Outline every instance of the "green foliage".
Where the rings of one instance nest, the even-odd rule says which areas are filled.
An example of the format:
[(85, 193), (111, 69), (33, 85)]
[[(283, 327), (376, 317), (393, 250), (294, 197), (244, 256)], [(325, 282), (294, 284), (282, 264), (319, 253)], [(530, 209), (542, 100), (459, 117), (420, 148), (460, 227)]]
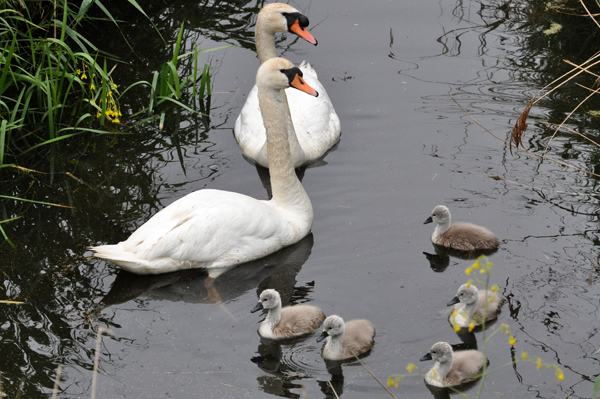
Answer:
[[(121, 92), (115, 82), (115, 68), (119, 61), (113, 56), (104, 52), (77, 31), (92, 6), (97, 6), (108, 20), (118, 26), (117, 21), (101, 1), (83, 0), (78, 7), (64, 0), (36, 2), (23, 2), (19, 0), (0, 0), (0, 169), (19, 166), (19, 156), (42, 146), (57, 144), (80, 134), (93, 134), (120, 133), (124, 127), (119, 101), (133, 86), (144, 85), (148, 87), (149, 106), (132, 114), (130, 118), (141, 117), (154, 120), (157, 109), (166, 103), (180, 107), (190, 112), (198, 112), (182, 102), (182, 94), (186, 91), (201, 98), (211, 93), (209, 63), (199, 70), (198, 57), (204, 53), (224, 48), (201, 50), (195, 45), (194, 50), (180, 55), (184, 28), (182, 23), (171, 60), (163, 64), (161, 72), (154, 75), (151, 83), (146, 81), (135, 82)], [(193, 70), (184, 69), (189, 76), (181, 76), (178, 69), (181, 59), (193, 57)], [(128, 0), (141, 14), (147, 16), (135, 0)], [(8, 243), (12, 245), (1, 225), (0, 232)], [(159, 110), (162, 128), (165, 117), (164, 110)], [(10, 200), (23, 200), (19, 195)]]

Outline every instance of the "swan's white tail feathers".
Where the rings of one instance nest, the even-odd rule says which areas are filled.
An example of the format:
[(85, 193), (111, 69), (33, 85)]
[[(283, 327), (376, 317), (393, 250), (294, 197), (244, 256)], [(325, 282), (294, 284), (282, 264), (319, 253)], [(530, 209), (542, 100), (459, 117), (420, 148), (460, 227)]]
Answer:
[(140, 267), (140, 265), (146, 263), (142, 261), (131, 252), (123, 251), (119, 245), (102, 245), (104, 246), (88, 247), (88, 249), (94, 251), (94, 257), (108, 260), (118, 265), (127, 270), (134, 270)]
[(303, 71), (303, 73), (306, 73), (310, 75), (316, 79), (318, 79), (317, 73), (316, 72), (312, 67), (309, 62), (308, 62), (304, 60), (300, 65), (300, 67)]

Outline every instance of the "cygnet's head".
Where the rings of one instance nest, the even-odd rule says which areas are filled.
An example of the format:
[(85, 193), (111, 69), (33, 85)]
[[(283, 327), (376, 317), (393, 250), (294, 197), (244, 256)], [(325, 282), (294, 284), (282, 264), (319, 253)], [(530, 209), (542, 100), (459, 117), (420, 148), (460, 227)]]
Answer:
[(323, 331), (321, 335), (317, 338), (317, 342), (320, 342), (328, 336), (335, 337), (340, 335), (345, 332), (345, 323), (343, 319), (339, 316), (335, 315), (330, 315), (332, 316), (327, 317), (323, 323)]
[(439, 224), (444, 224), (450, 222), (450, 214), (449, 210), (446, 206), (442, 205), (438, 205), (432, 210), (430, 217), (423, 223), (426, 224), (433, 222)]
[(259, 310), (263, 309), (267, 309), (267, 310), (275, 308), (281, 305), (281, 301), (280, 294), (276, 290), (272, 289), (265, 289), (260, 295), (259, 300), (257, 304), (251, 311), (253, 313)]
[(457, 303), (471, 304), (477, 302), (479, 299), (478, 293), (478, 289), (472, 284), (467, 283), (460, 286), (455, 297), (449, 302), (448, 302), (447, 306), (451, 306)]
[(289, 4), (279, 3), (272, 3), (264, 6), (258, 14), (257, 25), (261, 28), (272, 34), (279, 32), (288, 32), (296, 34), (312, 44), (316, 45), (317, 41), (306, 29), (309, 25), (309, 21), (307, 17)]
[(453, 349), (448, 343), (444, 342), (438, 342), (432, 346), (429, 352), (420, 359), (420, 361), (433, 360), (440, 363), (451, 362), (453, 361)]
[(303, 74), (300, 69), (296, 67), (287, 59), (280, 57), (275, 57), (266, 61), (259, 67), (256, 79), (256, 83), (259, 88), (275, 90), (281, 90), (292, 87), (311, 95), (317, 97), (318, 93), (304, 81)]

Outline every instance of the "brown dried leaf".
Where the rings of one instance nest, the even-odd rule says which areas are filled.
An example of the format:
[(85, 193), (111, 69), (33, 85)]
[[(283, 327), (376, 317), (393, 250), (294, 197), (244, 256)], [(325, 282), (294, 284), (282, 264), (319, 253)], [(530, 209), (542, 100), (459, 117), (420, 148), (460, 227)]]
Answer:
[(527, 129), (528, 125), (526, 121), (529, 113), (533, 105), (533, 99), (527, 105), (522, 113), (517, 120), (512, 130), (509, 149), (512, 156), (512, 145), (513, 143), (518, 150), (518, 146), (523, 142), (521, 140), (523, 132)]

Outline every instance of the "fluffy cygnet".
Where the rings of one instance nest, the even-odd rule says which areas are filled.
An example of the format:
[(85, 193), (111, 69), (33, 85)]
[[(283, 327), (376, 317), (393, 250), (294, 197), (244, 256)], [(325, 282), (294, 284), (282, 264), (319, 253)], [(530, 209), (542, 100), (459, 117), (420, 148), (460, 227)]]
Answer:
[(250, 311), (253, 313), (262, 309), (267, 309), (268, 313), (266, 318), (260, 326), (258, 331), (261, 337), (272, 339), (281, 339), (290, 338), (306, 334), (318, 328), (325, 319), (324, 313), (317, 307), (309, 305), (301, 305), (289, 306), (282, 308), (282, 302), (279, 294), (276, 290), (268, 289), (261, 292), (258, 304)]
[(461, 327), (468, 327), (472, 320), (476, 326), (481, 326), (485, 314), (485, 322), (496, 319), (500, 312), (503, 299), (498, 293), (487, 290), (479, 290), (472, 284), (467, 283), (460, 286), (455, 297), (447, 303), (447, 307), (454, 305), (454, 310), (458, 313), (455, 315), (450, 315), (449, 320), (453, 325), (456, 324)]
[(375, 329), (373, 325), (370, 321), (362, 319), (352, 320), (346, 323), (340, 316), (332, 315), (327, 318), (323, 324), (323, 333), (317, 338), (317, 342), (320, 342), (327, 337), (322, 353), (323, 358), (330, 360), (342, 360), (352, 358), (368, 351), (373, 347), (374, 343)]
[(432, 346), (431, 350), (419, 360), (422, 361), (431, 360), (433, 359), (436, 363), (425, 376), (425, 380), (428, 384), (439, 387), (455, 386), (472, 381), (480, 377), (483, 371), (484, 365), (488, 365), (489, 361), (482, 352), (475, 350), (469, 350), (454, 352), (451, 346), (445, 342), (438, 342)]
[(484, 227), (479, 226), (467, 223), (461, 223), (451, 224), (451, 216), (447, 207), (442, 205), (437, 205), (433, 210), (430, 216), (423, 224), (433, 223), (438, 223), (432, 235), (431, 240), (435, 244), (461, 251), (471, 251), (497, 248), (499, 245), (499, 241), (498, 237)]

